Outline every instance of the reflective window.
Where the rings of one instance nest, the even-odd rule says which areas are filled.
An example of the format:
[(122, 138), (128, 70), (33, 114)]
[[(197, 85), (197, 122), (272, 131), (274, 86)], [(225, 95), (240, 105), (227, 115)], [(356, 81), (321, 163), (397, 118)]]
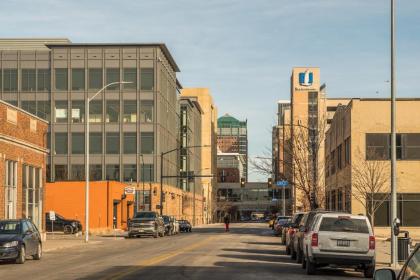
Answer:
[(68, 152), (68, 135), (65, 131), (64, 133), (55, 133), (55, 153), (58, 154), (67, 154)]
[(84, 154), (85, 152), (85, 134), (83, 133), (72, 133), (72, 154)]
[(153, 132), (142, 132), (141, 135), (141, 153), (144, 154), (153, 154), (154, 152), (154, 136)]
[(58, 181), (63, 181), (68, 180), (68, 170), (67, 165), (55, 165), (55, 180)]
[(127, 182), (132, 182), (137, 180), (137, 178), (136, 171), (137, 173), (136, 165), (134, 164), (130, 164), (128, 165), (124, 165), (123, 180)]
[(137, 101), (135, 100), (124, 100), (124, 101), (123, 122), (128, 123), (133, 123), (137, 121)]
[(3, 72), (3, 90), (6, 92), (13, 92), (17, 91), (18, 85), (17, 73), (17, 69), (4, 69)]
[(119, 165), (113, 164), (109, 164), (107, 165), (106, 166), (106, 180), (111, 180), (118, 181), (120, 180), (120, 176)]
[(56, 101), (55, 104), (55, 122), (60, 123), (65, 123), (68, 121), (67, 118), (68, 117), (67, 114), (68, 111), (67, 104), (68, 106), (67, 101)]
[(412, 160), (415, 159), (417, 160), (420, 159), (420, 134), (418, 133), (409, 133), (404, 135), (405, 140), (404, 151), (404, 158)]
[(106, 134), (106, 153), (109, 154), (119, 154), (120, 152), (120, 137), (119, 133), (109, 132), (107, 133)]
[(81, 69), (72, 69), (72, 90), (84, 90), (85, 88), (85, 69), (83, 68), (79, 68)]
[(140, 73), (141, 90), (153, 90), (154, 88), (154, 69), (152, 68), (141, 68)]
[(135, 68), (124, 68), (123, 71), (124, 81), (127, 82), (132, 82), (129, 84), (125, 84), (123, 85), (124, 89), (131, 89), (135, 90), (137, 87), (137, 69)]
[(102, 105), (102, 101), (100, 100), (94, 100), (90, 102), (89, 107), (89, 122), (94, 123), (99, 123), (103, 121), (103, 117), (102, 110), (103, 112)]
[[(107, 85), (114, 82), (119, 82), (120, 80), (120, 69), (118, 68), (107, 68), (106, 71), (106, 83)], [(107, 87), (107, 90), (118, 90), (120, 85), (119, 84), (115, 84)]]
[(102, 69), (100, 68), (93, 68), (89, 69), (89, 89), (101, 89), (103, 86), (103, 82)]
[(70, 180), (80, 181), (85, 180), (85, 166), (83, 165), (71, 165), (71, 173)]
[(50, 70), (48, 69), (38, 69), (37, 71), (38, 91), (49, 91), (50, 89), (50, 85), (51, 81), (50, 76)]
[(100, 132), (92, 132), (90, 133), (89, 142), (89, 153), (92, 154), (102, 154), (102, 133)]
[(119, 122), (119, 116), (120, 110), (119, 109), (120, 105), (119, 100), (107, 100), (106, 103), (106, 122), (109, 123), (115, 122)]
[(91, 164), (89, 168), (89, 172), (90, 176), (89, 175), (90, 180), (94, 181), (98, 181), (102, 180), (102, 165), (98, 164)]
[(56, 68), (55, 71), (55, 86), (56, 90), (67, 90), (68, 88), (68, 69), (66, 68)]
[(50, 102), (48, 101), (37, 101), (37, 116), (44, 119), (49, 121), (50, 119), (50, 115), (51, 111), (50, 106)]
[(142, 164), (141, 167), (141, 175), (140, 173), (141, 179), (145, 182), (150, 182), (154, 181), (154, 168), (153, 164)]
[(153, 122), (153, 110), (154, 106), (153, 105), (153, 101), (141, 101), (140, 112), (141, 122), (145, 122), (149, 123)]
[(72, 123), (83, 123), (85, 119), (85, 106), (84, 101), (72, 101), (72, 106), (71, 115)]
[(32, 92), (36, 91), (36, 70), (34, 69), (22, 69), (21, 83), (21, 87), (22, 91), (27, 92)]
[(32, 114), (36, 115), (36, 101), (22, 101), (21, 104), (21, 108), (26, 111), (27, 111)]
[(124, 154), (136, 154), (137, 151), (136, 146), (137, 148), (137, 140), (136, 133), (134, 132), (128, 132), (124, 133)]

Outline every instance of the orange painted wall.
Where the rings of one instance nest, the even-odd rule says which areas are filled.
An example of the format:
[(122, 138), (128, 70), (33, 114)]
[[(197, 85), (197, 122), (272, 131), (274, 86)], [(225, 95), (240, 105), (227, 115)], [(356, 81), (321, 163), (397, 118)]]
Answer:
[[(117, 208), (117, 228), (122, 229), (126, 229), (127, 225), (127, 214), (132, 218), (134, 211), (134, 195), (127, 195), (125, 199), (121, 200), (126, 184), (112, 181), (96, 181), (90, 183), (90, 223), (90, 229), (113, 229), (113, 211), (114, 201), (118, 201)], [(85, 229), (85, 182), (81, 181), (70, 181), (64, 182), (47, 183), (45, 193), (45, 211), (47, 212), (52, 210), (66, 218), (71, 219), (76, 219), (80, 221)], [(129, 213), (127, 213), (127, 207), (129, 208)]]

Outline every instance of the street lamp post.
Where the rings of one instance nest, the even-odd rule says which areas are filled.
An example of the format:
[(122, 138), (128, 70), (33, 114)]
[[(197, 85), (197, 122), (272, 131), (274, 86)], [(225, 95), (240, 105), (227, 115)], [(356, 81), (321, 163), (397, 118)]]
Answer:
[(106, 85), (98, 91), (91, 97), (87, 97), (85, 100), (85, 121), (86, 125), (85, 144), (85, 242), (89, 242), (89, 191), (90, 187), (89, 182), (90, 184), (89, 175), (89, 149), (90, 145), (89, 124), (89, 107), (90, 101), (94, 99), (96, 96), (107, 88), (113, 85), (126, 84), (133, 83), (131, 82), (120, 81), (118, 82), (113, 82)]
[(144, 158), (143, 154), (140, 154), (142, 164), (141, 171), (142, 188), (142, 205), (144, 211), (145, 209), (145, 188), (144, 171)]

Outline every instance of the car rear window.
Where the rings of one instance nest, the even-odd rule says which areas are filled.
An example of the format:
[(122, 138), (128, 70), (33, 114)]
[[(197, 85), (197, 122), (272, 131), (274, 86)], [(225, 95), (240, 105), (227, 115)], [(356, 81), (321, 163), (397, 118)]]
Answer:
[(319, 231), (345, 232), (368, 233), (369, 233), (369, 229), (367, 223), (365, 219), (352, 219), (348, 217), (324, 217), (321, 222), (320, 226)]
[(152, 219), (156, 218), (156, 213), (152, 212), (138, 212), (137, 214), (136, 212), (135, 218), (144, 219)]
[(293, 223), (295, 224), (299, 224), (303, 216), (303, 214), (300, 214), (296, 215), (293, 219)]

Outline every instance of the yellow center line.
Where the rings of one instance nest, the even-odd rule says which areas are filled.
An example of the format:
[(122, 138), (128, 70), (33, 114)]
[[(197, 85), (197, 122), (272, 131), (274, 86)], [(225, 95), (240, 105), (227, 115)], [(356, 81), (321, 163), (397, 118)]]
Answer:
[(142, 269), (148, 267), (155, 265), (169, 259), (184, 253), (191, 251), (208, 243), (216, 237), (212, 236), (204, 240), (184, 248), (168, 253), (159, 255), (155, 257), (145, 260), (141, 261), (132, 267), (128, 267), (114, 274), (102, 279), (111, 280), (116, 280), (121, 279), (126, 276)]

